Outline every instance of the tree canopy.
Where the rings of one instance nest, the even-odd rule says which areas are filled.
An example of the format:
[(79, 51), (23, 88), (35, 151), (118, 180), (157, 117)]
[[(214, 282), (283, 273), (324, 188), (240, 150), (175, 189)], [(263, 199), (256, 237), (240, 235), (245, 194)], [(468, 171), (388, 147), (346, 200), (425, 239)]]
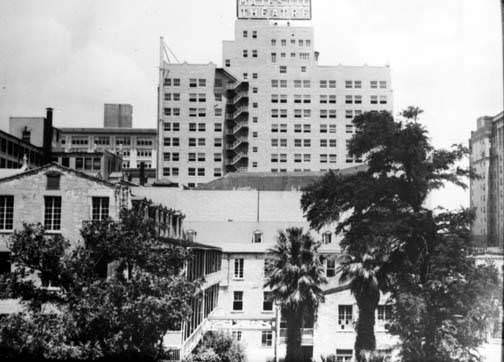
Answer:
[(26, 307), (24, 312), (4, 317), (0, 326), (0, 352), (4, 358), (65, 359), (155, 359), (163, 355), (162, 339), (168, 329), (179, 329), (181, 322), (190, 314), (190, 300), (199, 285), (188, 281), (179, 272), (184, 262), (191, 255), (184, 249), (170, 244), (156, 237), (154, 225), (145, 215), (145, 208), (151, 205), (145, 201), (130, 210), (122, 210), (120, 221), (106, 220), (84, 224), (82, 229), (83, 245), (72, 245), (60, 236), (47, 235), (41, 225), (25, 225), (23, 230), (14, 232), (10, 242), (14, 271), (1, 282), (5, 287), (3, 297), (19, 298)]
[[(459, 161), (468, 154), (467, 148), (461, 145), (454, 145), (449, 149), (437, 149), (432, 146), (426, 130), (418, 121), (418, 117), (423, 111), (417, 107), (410, 107), (401, 114), (407, 119), (396, 121), (389, 112), (367, 112), (353, 119), (357, 131), (350, 141), (348, 151), (351, 156), (365, 159), (366, 165), (349, 176), (330, 171), (318, 182), (306, 188), (301, 201), (303, 209), (312, 227), (318, 229), (327, 224), (337, 223), (335, 231), (343, 236), (341, 243), (344, 256), (340, 271), (344, 281), (349, 281), (359, 308), (359, 319), (357, 323), (356, 356), (361, 361), (360, 351), (375, 349), (374, 329), (374, 314), (379, 298), (379, 292), (390, 292), (398, 311), (405, 296), (409, 293), (416, 298), (427, 298), (420, 288), (434, 282), (437, 263), (449, 261), (460, 268), (459, 278), (468, 281), (480, 274), (469, 254), (470, 238), (469, 230), (471, 213), (466, 210), (440, 213), (428, 208), (425, 201), (430, 192), (443, 187), (447, 182), (466, 188), (465, 180), (473, 175), (470, 170), (459, 167)], [(442, 343), (447, 343), (446, 339), (430, 339), (436, 329), (454, 319), (454, 315), (470, 318), (469, 309), (455, 313), (435, 314), (438, 318), (420, 333), (415, 332), (411, 335), (422, 342), (414, 347), (423, 349), (430, 358), (437, 358), (432, 353)], [(456, 334), (461, 347), (472, 348), (476, 345)], [(415, 361), (406, 348), (402, 350), (404, 361)], [(400, 335), (408, 326), (402, 325), (390, 331)], [(498, 288), (492, 282), (496, 278), (493, 272), (487, 276), (487, 282)], [(476, 307), (483, 299), (477, 298), (468, 303)], [(444, 286), (449, 280), (443, 279), (437, 282)], [(462, 254), (457, 254), (456, 248), (462, 248)], [(419, 304), (411, 303), (409, 308), (415, 308)], [(395, 319), (399, 321), (399, 313), (394, 313)], [(461, 283), (453, 285), (463, 288)]]

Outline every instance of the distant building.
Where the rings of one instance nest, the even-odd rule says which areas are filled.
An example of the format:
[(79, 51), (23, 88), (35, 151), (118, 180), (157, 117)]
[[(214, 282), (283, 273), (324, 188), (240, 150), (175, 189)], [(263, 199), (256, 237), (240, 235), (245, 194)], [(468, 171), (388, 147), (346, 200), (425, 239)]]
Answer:
[(44, 160), (44, 154), (43, 149), (10, 134), (0, 130), (0, 169), (17, 169), (22, 166), (24, 157), (26, 156), (28, 167), (36, 167), (42, 165)]
[(65, 152), (97, 152), (108, 151), (122, 156), (122, 169), (127, 173), (129, 169), (139, 169), (142, 162), (147, 169), (156, 167), (157, 153), (156, 149), (157, 139), (157, 133), (155, 129), (130, 128), (71, 128), (61, 127), (61, 149)]
[(479, 246), (495, 246), (504, 247), (504, 125), (503, 112), (493, 117), (482, 117), (477, 120), (477, 129), (471, 133), (470, 146), (470, 165), (479, 177), (471, 180), (470, 189), (470, 206), (475, 209), (476, 215), (472, 228), (472, 232), (475, 243)]
[(13, 136), (40, 149), (42, 153), (42, 160), (39, 165), (51, 162), (51, 152), (58, 147), (60, 140), (60, 133), (58, 129), (53, 126), (53, 108), (46, 108), (46, 117), (9, 117), (9, 133)]
[[(261, 21), (257, 16), (264, 8), (276, 6), (270, 2), (261, 2), (244, 10), (245, 19), (237, 12), (239, 19), (235, 21), (234, 40), (223, 42), (223, 70), (212, 64), (175, 64), (160, 60), (158, 107), (159, 156), (157, 173), (159, 178), (194, 187), (230, 172), (315, 172), (346, 168), (360, 164), (362, 160), (350, 156), (347, 150), (348, 142), (355, 132), (352, 119), (365, 111), (393, 111), (393, 94), (389, 66), (348, 66), (344, 65), (324, 66), (319, 64), (319, 54), (316, 50), (313, 27), (293, 26), (288, 22), (275, 19)], [(295, 6), (309, 6), (309, 1), (298, 1)], [(237, 6), (246, 6), (251, 3), (239, 1)], [(264, 14), (273, 14), (277, 9), (269, 13), (266, 8)]]
[(104, 128), (132, 128), (132, 119), (133, 109), (132, 105), (128, 104), (104, 104)]

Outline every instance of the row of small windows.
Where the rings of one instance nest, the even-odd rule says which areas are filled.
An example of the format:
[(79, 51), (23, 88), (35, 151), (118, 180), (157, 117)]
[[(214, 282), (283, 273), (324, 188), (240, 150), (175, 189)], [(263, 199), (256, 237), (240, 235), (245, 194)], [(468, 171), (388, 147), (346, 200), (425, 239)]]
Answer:
[[(299, 53), (293, 52), (290, 53), (290, 58), (292, 59), (296, 59), (298, 56), (299, 54), (299, 58), (302, 60), (309, 60), (310, 58), (310, 53), (306, 52), (301, 52)], [(272, 63), (276, 63), (277, 61), (277, 53), (271, 53), (271, 61)], [(288, 53), (282, 52), (280, 54), (280, 59), (286, 59)]]
[[(319, 157), (320, 163), (337, 163), (337, 154), (320, 154)], [(271, 159), (270, 157), (272, 163), (286, 163), (288, 158), (288, 154), (284, 153), (276, 154), (271, 154)], [(312, 160), (311, 154), (294, 154), (293, 159), (295, 163), (306, 162), (311, 162)]]
[[(337, 147), (337, 139), (319, 139), (319, 147)], [(288, 139), (284, 139), (273, 138), (271, 141), (271, 147), (288, 147)], [(294, 147), (311, 147), (311, 139), (294, 139)], [(349, 125), (348, 129), (351, 130), (347, 133), (353, 133), (352, 125)]]
[[(178, 122), (164, 122), (164, 131), (177, 132), (181, 131), (180, 130), (180, 123)], [(206, 131), (206, 123), (189, 123), (188, 127), (189, 131), (194, 132), (199, 131), (197, 132), (202, 132)], [(214, 131), (217, 132), (221, 132), (223, 128), (222, 127), (222, 123), (214, 123)]]
[[(180, 138), (176, 137), (165, 137), (163, 140), (163, 145), (169, 147), (176, 147), (180, 146)], [(204, 138), (189, 138), (188, 141), (188, 147), (206, 146), (206, 139)], [(222, 138), (215, 138), (214, 141), (214, 147), (222, 147), (222, 142), (223, 144)]]
[[(206, 175), (206, 170), (205, 168), (201, 168), (189, 167), (187, 170), (187, 175), (192, 177), (199, 176), (201, 177)], [(177, 167), (164, 167), (163, 170), (163, 176), (169, 176), (178, 177), (179, 175), (179, 168)], [(222, 169), (220, 168), (214, 168), (213, 171), (213, 176), (216, 177), (221, 177), (222, 175)]]
[[(296, 44), (300, 47), (305, 47), (303, 46), (310, 47), (311, 47), (311, 40), (309, 39), (297, 39), (297, 41), (296, 43), (296, 39), (290, 39), (290, 45), (296, 45)], [(287, 39), (281, 39), (280, 41), (280, 45), (283, 46), (287, 46)], [(277, 39), (271, 39), (271, 46), (277, 46)]]
[[(207, 110), (204, 108), (189, 108), (189, 109), (188, 113), (189, 117), (206, 117), (207, 115)], [(165, 116), (181, 116), (181, 112), (180, 108), (174, 107), (176, 108), (167, 107), (165, 108), (164, 108), (163, 112)], [(223, 114), (223, 110), (220, 108), (215, 108), (214, 111), (214, 115), (217, 117), (221, 117)]]
[[(329, 118), (332, 119), (337, 119), (337, 109), (320, 109), (319, 112), (319, 117), (323, 119)], [(294, 109), (294, 118), (310, 118), (312, 114), (311, 109)], [(271, 109), (271, 118), (288, 118), (288, 109)], [(345, 110), (345, 118), (350, 119), (362, 114), (362, 110)], [(383, 99), (384, 104), (388, 101)]]
[[(319, 87), (323, 89), (326, 88), (337, 88), (337, 84), (336, 80), (319, 80)], [(293, 80), (293, 84), (294, 88), (311, 88), (311, 80)], [(271, 88), (287, 88), (288, 81), (284, 79), (280, 80), (275, 80), (271, 80)], [(345, 81), (345, 88), (362, 88), (362, 81)], [(370, 88), (377, 89), (379, 82), (380, 88), (387, 88), (387, 81), (370, 81)], [(280, 72), (285, 74), (286, 70), (286, 66), (280, 66)]]
[[(194, 78), (190, 78), (188, 84), (190, 88), (202, 87), (206, 87), (207, 82), (206, 79), (199, 78), (201, 79)], [(177, 87), (181, 86), (181, 82), (180, 78), (165, 78), (164, 81), (164, 86), (170, 86)]]
[[(288, 125), (285, 123), (277, 124), (279, 123), (273, 123), (271, 126), (271, 133), (287, 133)], [(294, 124), (294, 133), (311, 133), (312, 127), (311, 129), (311, 124)], [(336, 133), (337, 129), (337, 124), (320, 124), (320, 133)], [(350, 124), (346, 124), (346, 133), (354, 133), (354, 126)], [(351, 132), (349, 132), (350, 126), (351, 128)]]

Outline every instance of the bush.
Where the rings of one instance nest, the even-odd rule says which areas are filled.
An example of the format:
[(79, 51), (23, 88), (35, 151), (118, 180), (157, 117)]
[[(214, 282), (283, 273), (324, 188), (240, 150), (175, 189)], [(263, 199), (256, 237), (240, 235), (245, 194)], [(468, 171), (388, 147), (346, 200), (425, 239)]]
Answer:
[(221, 332), (210, 331), (205, 334), (193, 353), (186, 359), (186, 362), (245, 362), (246, 360), (243, 346), (239, 343), (227, 333)]

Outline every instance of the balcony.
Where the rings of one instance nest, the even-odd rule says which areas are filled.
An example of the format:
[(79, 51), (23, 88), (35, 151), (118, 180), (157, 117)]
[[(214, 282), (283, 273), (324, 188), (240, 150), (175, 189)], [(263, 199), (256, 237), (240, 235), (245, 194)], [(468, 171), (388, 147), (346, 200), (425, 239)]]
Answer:
[[(313, 328), (303, 328), (302, 331), (302, 339), (301, 344), (304, 346), (313, 346)], [(279, 343), (281, 344), (285, 344), (287, 339), (287, 329), (285, 328), (281, 328), (280, 330), (280, 334)]]

